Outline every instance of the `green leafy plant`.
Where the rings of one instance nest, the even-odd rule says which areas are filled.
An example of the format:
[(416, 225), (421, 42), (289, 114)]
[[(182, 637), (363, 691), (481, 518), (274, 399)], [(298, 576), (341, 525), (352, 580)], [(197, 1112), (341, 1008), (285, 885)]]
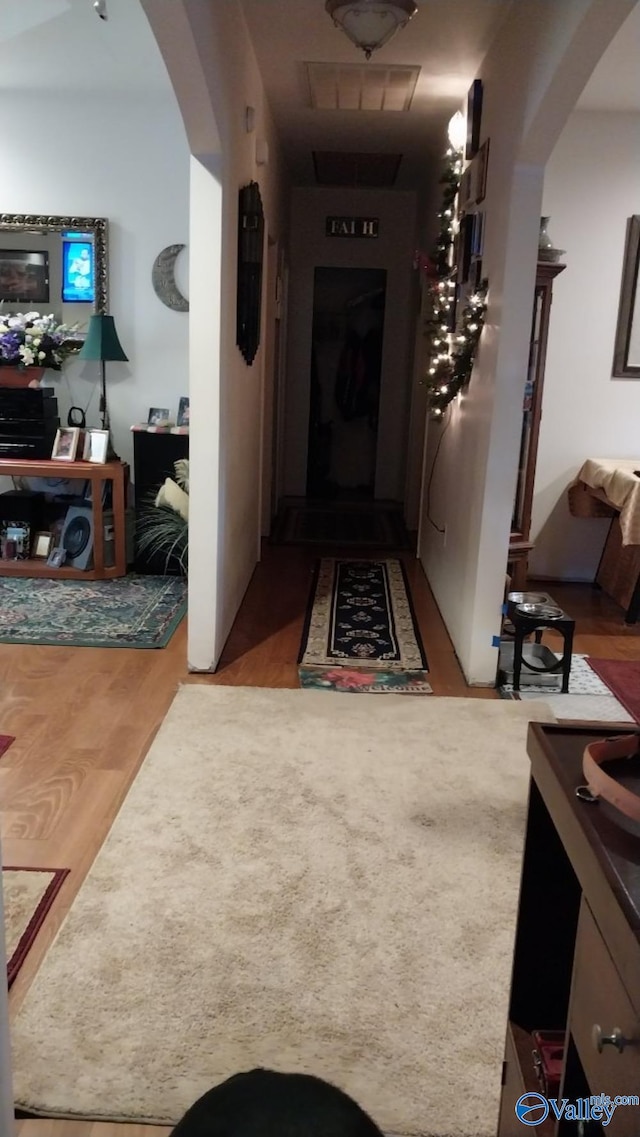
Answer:
[(137, 541), (139, 551), (146, 553), (149, 557), (158, 556), (164, 557), (164, 570), (166, 574), (173, 567), (177, 567), (182, 574), (186, 574), (188, 565), (188, 515), (189, 459), (181, 459), (174, 464), (175, 480), (168, 478), (157, 493), (151, 495), (138, 520)]

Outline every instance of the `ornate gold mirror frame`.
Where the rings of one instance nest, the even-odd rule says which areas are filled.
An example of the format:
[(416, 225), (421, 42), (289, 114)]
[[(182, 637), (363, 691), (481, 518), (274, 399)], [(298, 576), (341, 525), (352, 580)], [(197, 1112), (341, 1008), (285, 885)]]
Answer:
[(108, 222), (106, 218), (77, 216), (41, 215), (0, 213), (0, 240), (2, 232), (19, 233), (43, 233), (70, 231), (92, 233), (95, 255), (95, 299), (93, 311), (98, 314), (108, 312)]

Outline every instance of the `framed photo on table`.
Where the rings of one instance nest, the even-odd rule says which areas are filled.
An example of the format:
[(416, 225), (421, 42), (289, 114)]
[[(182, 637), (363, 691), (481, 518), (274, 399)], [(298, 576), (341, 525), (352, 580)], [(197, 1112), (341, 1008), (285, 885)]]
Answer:
[(107, 460), (109, 437), (109, 431), (101, 429), (92, 429), (86, 432), (83, 459), (90, 462), (99, 463), (104, 464)]
[(51, 458), (58, 460), (71, 462), (76, 459), (80, 433), (80, 428), (74, 427), (62, 427), (57, 430), (55, 438)]
[(44, 531), (36, 533), (33, 542), (32, 556), (36, 559), (47, 559), (50, 553), (52, 544), (52, 532)]

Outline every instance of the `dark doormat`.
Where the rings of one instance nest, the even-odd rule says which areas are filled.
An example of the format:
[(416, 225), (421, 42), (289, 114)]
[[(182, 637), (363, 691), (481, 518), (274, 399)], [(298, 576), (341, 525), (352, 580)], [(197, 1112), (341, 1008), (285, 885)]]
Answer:
[(299, 502), (284, 503), (272, 527), (271, 544), (289, 545), (320, 544), (358, 545), (379, 548), (402, 549), (411, 547), (411, 541), (403, 519), (401, 507), (395, 503), (369, 502), (346, 503), (329, 501), (317, 502), (308, 502), (303, 499)]

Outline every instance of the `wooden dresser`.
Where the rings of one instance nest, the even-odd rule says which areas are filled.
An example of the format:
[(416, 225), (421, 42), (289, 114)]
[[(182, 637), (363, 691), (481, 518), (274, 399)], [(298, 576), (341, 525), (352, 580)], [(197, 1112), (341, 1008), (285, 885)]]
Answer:
[[(498, 1137), (522, 1137), (529, 1132), (544, 1137), (591, 1137), (597, 1133), (611, 1137), (637, 1137), (640, 1133), (640, 1105), (618, 1105), (606, 1127), (596, 1120), (557, 1120), (552, 1110), (539, 1125), (524, 1124), (516, 1115), (515, 1104), (525, 1092), (540, 1091), (533, 1059), (533, 1030), (565, 1031), (564, 1058), (560, 1097), (573, 1103), (593, 1095), (640, 1095), (640, 824), (625, 820), (608, 803), (588, 804), (575, 797), (576, 786), (583, 784), (582, 753), (587, 742), (631, 731), (635, 728), (575, 723), (567, 725), (531, 723), (527, 748), (531, 762), (531, 784), (509, 1007)], [(625, 783), (640, 791), (640, 760), (616, 763)], [(543, 1107), (528, 1116), (534, 1119), (545, 1112)]]

